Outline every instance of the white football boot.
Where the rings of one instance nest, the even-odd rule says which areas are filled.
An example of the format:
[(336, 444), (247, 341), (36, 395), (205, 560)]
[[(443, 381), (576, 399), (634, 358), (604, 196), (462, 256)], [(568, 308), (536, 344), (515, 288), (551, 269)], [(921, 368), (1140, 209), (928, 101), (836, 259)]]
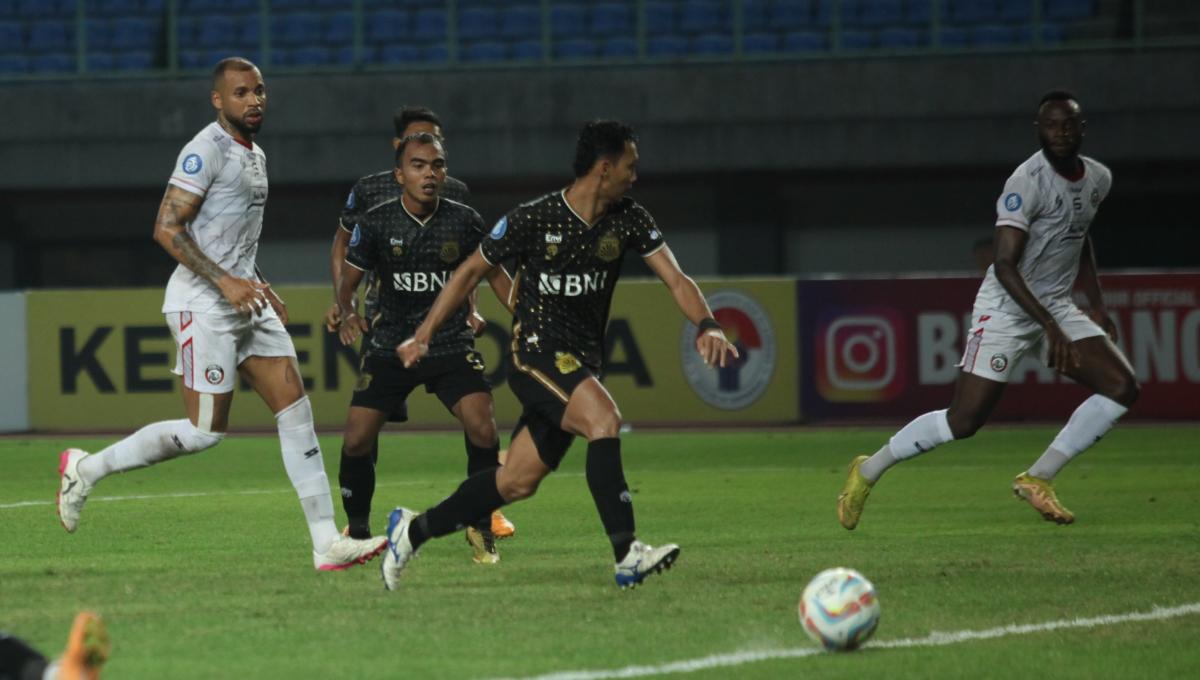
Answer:
[(90, 454), (80, 449), (71, 448), (61, 452), (59, 469), (60, 477), (60, 488), (57, 495), (57, 509), (61, 524), (69, 532), (75, 532), (78, 525), (82, 508), (93, 488), (92, 484), (87, 483), (78, 472), (78, 463)]
[(408, 530), (411, 523), (417, 516), (414, 511), (401, 507), (397, 507), (389, 515), (387, 531), (387, 550), (382, 561), (381, 568), (382, 576), (386, 590), (394, 590), (398, 588), (401, 573), (407, 564), (416, 554), (408, 537)]
[(629, 588), (638, 585), (651, 573), (660, 573), (665, 569), (670, 569), (680, 553), (680, 547), (675, 544), (666, 544), (656, 548), (635, 540), (630, 547), (629, 551), (625, 558), (615, 566), (615, 581), (622, 588)]
[(321, 571), (337, 571), (344, 570), (359, 564), (364, 564), (384, 551), (388, 545), (385, 537), (373, 537), (365, 539), (354, 539), (340, 534), (323, 554), (313, 552), (314, 567)]

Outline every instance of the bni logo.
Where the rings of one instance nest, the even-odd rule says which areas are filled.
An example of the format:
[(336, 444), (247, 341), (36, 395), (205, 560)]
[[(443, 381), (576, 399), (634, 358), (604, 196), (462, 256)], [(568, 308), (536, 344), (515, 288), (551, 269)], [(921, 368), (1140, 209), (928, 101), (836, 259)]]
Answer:
[(776, 366), (777, 343), (769, 315), (752, 297), (738, 291), (725, 290), (715, 292), (707, 298), (715, 319), (720, 323), (728, 339), (737, 349), (740, 356), (736, 359), (728, 358), (725, 368), (706, 366), (695, 348), (698, 328), (690, 322), (685, 322), (680, 341), (680, 353), (685, 377), (690, 386), (702, 400), (712, 406), (726, 410), (739, 410), (755, 402), (769, 386)]
[(886, 401), (896, 398), (904, 389), (904, 376), (900, 363), (903, 352), (903, 320), (894, 310), (883, 308), (871, 308), (846, 311), (839, 314), (827, 315), (818, 323), (813, 360), (816, 366), (816, 384), (819, 395), (832, 402), (867, 402)]

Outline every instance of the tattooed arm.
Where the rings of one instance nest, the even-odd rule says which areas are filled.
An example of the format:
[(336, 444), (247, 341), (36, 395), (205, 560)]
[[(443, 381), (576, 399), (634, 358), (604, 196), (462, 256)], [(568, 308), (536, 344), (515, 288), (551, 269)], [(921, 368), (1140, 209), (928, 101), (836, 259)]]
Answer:
[(260, 315), (268, 303), (264, 291), (268, 286), (259, 282), (232, 276), (205, 254), (187, 231), (187, 227), (197, 216), (204, 198), (174, 186), (168, 186), (160, 206), (154, 227), (154, 239), (177, 261), (218, 288), (227, 301), (239, 312), (254, 312)]

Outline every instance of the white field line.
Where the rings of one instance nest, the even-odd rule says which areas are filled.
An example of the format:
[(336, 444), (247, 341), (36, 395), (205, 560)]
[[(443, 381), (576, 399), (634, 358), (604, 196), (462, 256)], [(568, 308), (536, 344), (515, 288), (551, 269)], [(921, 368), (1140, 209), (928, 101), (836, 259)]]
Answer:
[[(1200, 614), (1200, 602), (1170, 607), (1156, 607), (1149, 611), (1060, 620), (1028, 624), (1012, 624), (984, 630), (965, 630), (950, 632), (935, 631), (925, 637), (868, 642), (863, 648), (890, 649), (944, 646), (979, 640), (987, 640), (1016, 635), (1025, 635), (1065, 629), (1087, 629), (1133, 622), (1160, 621), (1184, 616)], [(653, 665), (629, 666), (617, 669), (564, 671), (529, 677), (524, 680), (602, 680), (614, 678), (631, 678), (702, 671), (716, 668), (733, 667), (766, 660), (800, 658), (825, 653), (818, 647), (801, 647), (788, 649), (766, 650), (749, 650)]]

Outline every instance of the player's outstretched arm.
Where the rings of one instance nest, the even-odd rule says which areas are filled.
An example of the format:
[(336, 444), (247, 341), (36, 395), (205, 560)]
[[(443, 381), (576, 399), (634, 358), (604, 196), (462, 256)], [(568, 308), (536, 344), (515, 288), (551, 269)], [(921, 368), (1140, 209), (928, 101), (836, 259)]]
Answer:
[(1018, 265), (1028, 240), (1028, 232), (1014, 227), (1001, 225), (996, 228), (994, 269), (997, 279), (1024, 311), (1044, 329), (1048, 345), (1049, 367), (1064, 371), (1079, 364), (1077, 351), (1051, 315), (1032, 292), (1018, 269)]
[(669, 248), (665, 245), (644, 259), (647, 264), (669, 289), (676, 303), (688, 320), (697, 325), (701, 332), (696, 341), (696, 348), (707, 365), (725, 367), (728, 357), (738, 358), (739, 354), (733, 344), (728, 342), (720, 325), (716, 322), (708, 305), (696, 283), (682, 271)]
[(342, 266), (340, 270), (340, 275), (336, 285), (336, 305), (338, 309), (336, 330), (343, 345), (349, 345), (356, 341), (360, 335), (368, 329), (367, 322), (358, 315), (354, 298), (357, 289), (366, 272), (354, 266)]
[(160, 205), (154, 228), (154, 239), (177, 261), (218, 288), (229, 303), (239, 312), (253, 312), (260, 315), (268, 303), (264, 292), (266, 286), (256, 281), (234, 277), (219, 266), (206, 255), (188, 232), (187, 227), (197, 216), (205, 198), (172, 185), (168, 187)]
[(1117, 342), (1118, 334), (1117, 327), (1108, 311), (1104, 302), (1098, 277), (1098, 270), (1093, 242), (1089, 234), (1085, 239), (1081, 252), (1078, 278), (1081, 284), (1089, 305), (1089, 316), (1103, 329), (1113, 342)]
[(448, 283), (439, 294), (425, 318), (412, 336), (397, 347), (396, 351), (406, 368), (415, 365), (428, 351), (428, 345), (436, 329), (459, 308), (492, 267), (483, 257), (478, 249), (455, 270)]
[[(340, 223), (335, 229), (335, 233), (331, 248), (330, 259), (330, 265), (331, 279), (334, 292), (334, 302), (327, 311), (324, 320), (326, 328), (329, 332), (336, 332), (340, 321), (340, 306), (337, 300), (338, 288), (344, 262), (349, 245), (350, 233), (343, 229)], [(356, 309), (357, 305), (352, 303), (351, 308)]]

